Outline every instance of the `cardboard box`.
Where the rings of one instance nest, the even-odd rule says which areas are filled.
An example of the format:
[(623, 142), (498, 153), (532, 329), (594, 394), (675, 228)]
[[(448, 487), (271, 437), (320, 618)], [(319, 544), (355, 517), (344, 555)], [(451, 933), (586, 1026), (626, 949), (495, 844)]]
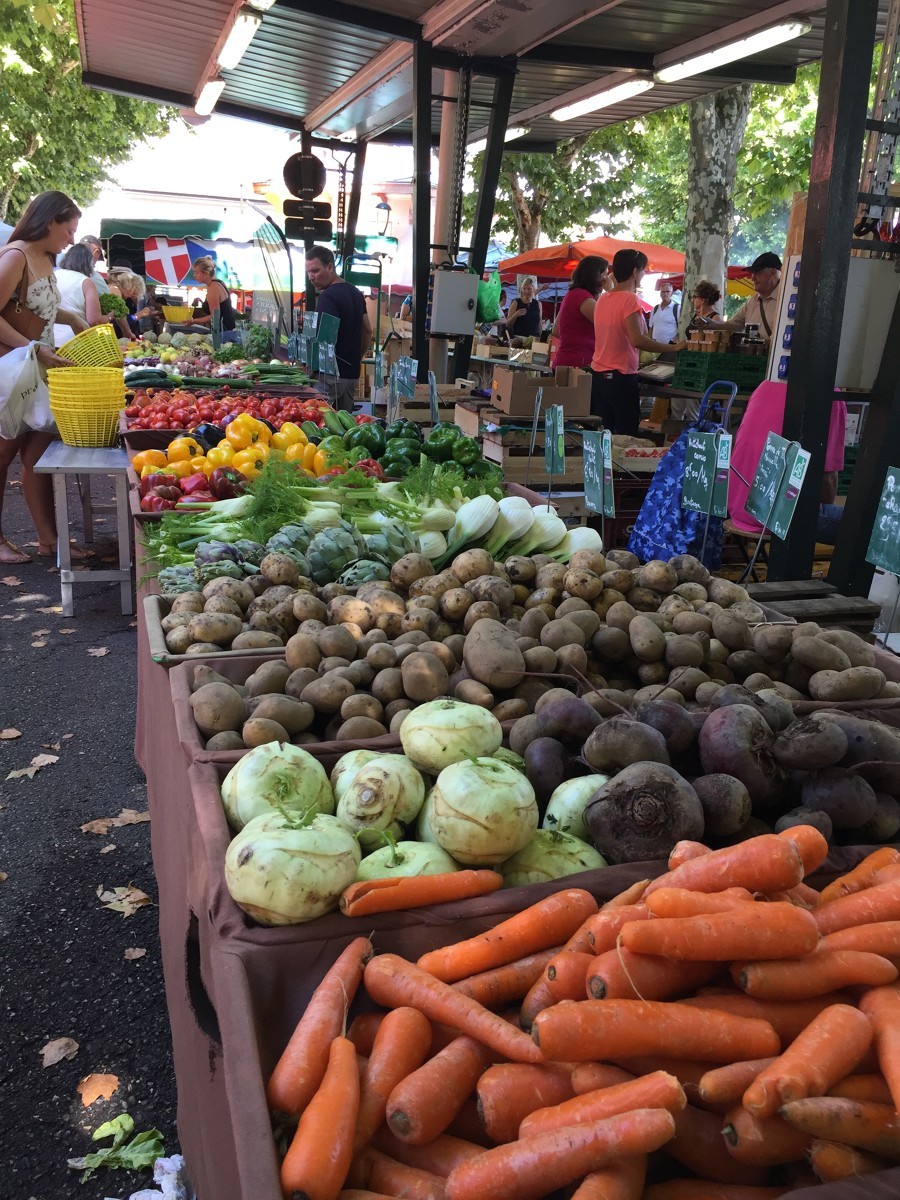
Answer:
[(548, 363), (550, 356), (551, 344), (548, 340), (547, 342), (533, 342), (530, 351), (530, 360), (536, 364), (540, 365)]
[(533, 416), (537, 389), (543, 388), (542, 410), (551, 404), (562, 404), (567, 417), (589, 416), (592, 378), (590, 374), (571, 367), (560, 367), (553, 377), (540, 378), (524, 373), (506, 370), (500, 366), (494, 373), (491, 390), (492, 404), (507, 414), (521, 416)]

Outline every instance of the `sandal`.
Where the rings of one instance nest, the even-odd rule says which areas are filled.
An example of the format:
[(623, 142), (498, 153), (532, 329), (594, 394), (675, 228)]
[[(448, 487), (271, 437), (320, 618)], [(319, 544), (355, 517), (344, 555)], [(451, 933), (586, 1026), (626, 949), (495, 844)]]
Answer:
[[(91, 558), (95, 556), (95, 551), (79, 547), (76, 543), (70, 542), (70, 553), (71, 559), (77, 561)], [(38, 543), (38, 553), (40, 557), (57, 557), (57, 546), (50, 547), (45, 543)]]
[(31, 562), (33, 557), (18, 547), (7, 538), (0, 537), (0, 563), (4, 564), (13, 565), (23, 564)]

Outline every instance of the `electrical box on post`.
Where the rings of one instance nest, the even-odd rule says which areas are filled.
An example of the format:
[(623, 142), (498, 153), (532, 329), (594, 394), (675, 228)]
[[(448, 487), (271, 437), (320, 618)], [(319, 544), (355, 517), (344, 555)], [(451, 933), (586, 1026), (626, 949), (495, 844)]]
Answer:
[(430, 274), (426, 311), (426, 330), (431, 335), (469, 335), (474, 332), (476, 313), (478, 277), (467, 271), (436, 270)]

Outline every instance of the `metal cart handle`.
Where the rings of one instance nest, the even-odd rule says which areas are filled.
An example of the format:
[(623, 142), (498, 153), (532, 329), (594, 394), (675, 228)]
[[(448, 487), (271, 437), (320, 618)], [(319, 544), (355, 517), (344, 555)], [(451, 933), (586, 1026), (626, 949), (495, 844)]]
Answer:
[[(719, 423), (727, 429), (730, 416), (730, 411), (737, 394), (738, 388), (736, 384), (730, 381), (719, 380), (712, 383), (707, 387), (702, 399), (697, 420), (700, 421), (713, 419), (707, 413), (708, 408), (713, 411), (722, 407), (722, 418)], [(729, 395), (727, 401), (715, 401), (710, 399), (715, 391), (727, 391)]]

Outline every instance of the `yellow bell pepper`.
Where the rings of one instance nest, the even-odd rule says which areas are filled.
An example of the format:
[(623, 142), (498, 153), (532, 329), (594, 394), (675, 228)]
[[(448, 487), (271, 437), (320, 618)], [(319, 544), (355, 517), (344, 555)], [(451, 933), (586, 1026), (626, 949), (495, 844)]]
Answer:
[(207, 460), (214, 467), (218, 467), (231, 465), (236, 452), (234, 447), (228, 440), (224, 440), (207, 452)]
[(168, 472), (177, 478), (184, 478), (197, 472), (189, 459), (185, 459), (174, 462), (170, 462), (168, 466)]
[(273, 449), (286, 451), (290, 446), (298, 444), (306, 445), (308, 441), (307, 435), (299, 426), (292, 422), (284, 422), (278, 432), (271, 437), (271, 445)]
[(303, 452), (302, 465), (307, 470), (313, 470), (316, 454), (319, 453), (318, 446), (314, 443), (308, 443)]
[(196, 440), (190, 437), (180, 437), (173, 440), (167, 448), (167, 460), (170, 465), (179, 462), (190, 462), (191, 458), (203, 456), (203, 450)]
[(209, 462), (207, 456), (201, 455), (190, 460), (193, 472), (198, 473), (202, 473), (209, 476), (214, 468), (214, 465)]
[(310, 443), (305, 443), (295, 442), (287, 447), (284, 452), (285, 460), (302, 467), (304, 464), (304, 457)]
[(254, 479), (261, 469), (269, 453), (269, 447), (256, 445), (236, 454), (231, 465), (249, 479)]
[(164, 451), (156, 449), (149, 449), (138, 452), (132, 460), (132, 466), (135, 472), (140, 476), (144, 473), (145, 468), (155, 469), (166, 465), (167, 461), (166, 455)]
[(150, 474), (172, 474), (170, 467), (166, 464), (154, 465), (148, 464), (143, 467), (140, 472), (141, 479)]
[(328, 466), (328, 458), (326, 452), (322, 450), (317, 450), (314, 457), (312, 469), (314, 474), (318, 476), (324, 473)]
[(247, 413), (242, 413), (229, 423), (225, 432), (226, 437), (236, 450), (242, 450), (261, 442), (268, 444), (271, 437), (270, 431), (267, 427)]

